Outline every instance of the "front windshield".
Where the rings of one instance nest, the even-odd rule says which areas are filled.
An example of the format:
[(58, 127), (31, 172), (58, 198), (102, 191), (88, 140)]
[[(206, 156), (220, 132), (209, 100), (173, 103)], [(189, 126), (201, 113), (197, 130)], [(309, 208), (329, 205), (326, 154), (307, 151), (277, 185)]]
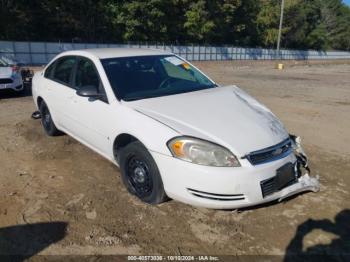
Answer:
[(196, 91), (215, 87), (216, 85), (200, 72), (180, 58), (172, 55), (157, 55), (155, 56), (149, 56), (127, 57), (103, 59), (101, 61), (111, 85), (117, 97), (125, 101), (130, 101), (154, 97), (158, 97)]

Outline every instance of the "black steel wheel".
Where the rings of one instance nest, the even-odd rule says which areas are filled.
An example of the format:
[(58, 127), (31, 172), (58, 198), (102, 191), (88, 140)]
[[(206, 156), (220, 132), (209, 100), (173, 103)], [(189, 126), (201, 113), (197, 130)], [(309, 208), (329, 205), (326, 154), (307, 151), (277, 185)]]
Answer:
[(137, 196), (142, 198), (147, 196), (151, 194), (153, 186), (152, 182), (152, 178), (150, 174), (149, 168), (146, 162), (143, 160), (134, 155), (131, 155), (127, 161), (127, 172), (128, 180), (132, 186)]
[(43, 101), (42, 101), (39, 106), (39, 107), (41, 118), (42, 125), (47, 135), (52, 136), (56, 136), (61, 134), (61, 133), (57, 128), (54, 123), (52, 116), (45, 102)]
[(165, 201), (167, 197), (164, 190), (163, 184), (157, 165), (149, 152), (139, 141), (135, 141), (120, 149), (118, 153), (118, 163), (119, 161), (123, 181), (129, 192), (145, 202), (152, 204), (158, 204)]

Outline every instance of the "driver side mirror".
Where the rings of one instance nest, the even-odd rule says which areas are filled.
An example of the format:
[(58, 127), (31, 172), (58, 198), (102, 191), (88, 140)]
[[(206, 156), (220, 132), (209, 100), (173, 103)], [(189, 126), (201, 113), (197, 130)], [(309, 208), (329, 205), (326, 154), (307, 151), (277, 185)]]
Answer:
[(88, 86), (83, 86), (75, 93), (79, 96), (86, 97), (90, 98), (97, 99), (105, 98), (105, 95), (98, 92), (98, 90), (96, 86), (90, 85), (86, 85)]

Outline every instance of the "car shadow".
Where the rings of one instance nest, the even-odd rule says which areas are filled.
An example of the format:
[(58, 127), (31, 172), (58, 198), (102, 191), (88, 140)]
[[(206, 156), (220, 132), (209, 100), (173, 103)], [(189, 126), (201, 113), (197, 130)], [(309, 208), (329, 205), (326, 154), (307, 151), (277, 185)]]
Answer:
[(0, 261), (12, 261), (16, 262), (23, 261), (33, 256), (38, 253), (52, 244), (61, 240), (65, 237), (68, 223), (62, 222), (49, 222), (47, 223), (40, 223), (20, 225), (12, 226), (8, 227), (0, 228)]
[(0, 100), (3, 99), (10, 99), (14, 98), (27, 97), (32, 95), (31, 84), (32, 83), (26, 83), (24, 84), (24, 88), (22, 91), (18, 92), (9, 89), (1, 90), (0, 91)]
[[(307, 261), (350, 261), (350, 209), (344, 209), (335, 216), (335, 223), (328, 219), (320, 220), (309, 219), (299, 225), (293, 238), (290, 242), (286, 250), (286, 254), (284, 258), (284, 262)], [(306, 236), (314, 230), (321, 230), (325, 232), (334, 234), (338, 237), (334, 239), (328, 244), (318, 244), (307, 248), (303, 248), (303, 241)]]

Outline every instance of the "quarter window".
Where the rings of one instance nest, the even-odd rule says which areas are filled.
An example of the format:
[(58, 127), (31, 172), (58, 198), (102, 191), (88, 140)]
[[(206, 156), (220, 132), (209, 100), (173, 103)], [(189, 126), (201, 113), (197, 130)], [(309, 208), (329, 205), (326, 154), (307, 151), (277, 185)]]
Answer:
[(69, 85), (73, 68), (75, 63), (76, 58), (74, 57), (64, 57), (57, 61), (57, 65), (56, 65), (53, 78), (58, 81), (64, 84)]

